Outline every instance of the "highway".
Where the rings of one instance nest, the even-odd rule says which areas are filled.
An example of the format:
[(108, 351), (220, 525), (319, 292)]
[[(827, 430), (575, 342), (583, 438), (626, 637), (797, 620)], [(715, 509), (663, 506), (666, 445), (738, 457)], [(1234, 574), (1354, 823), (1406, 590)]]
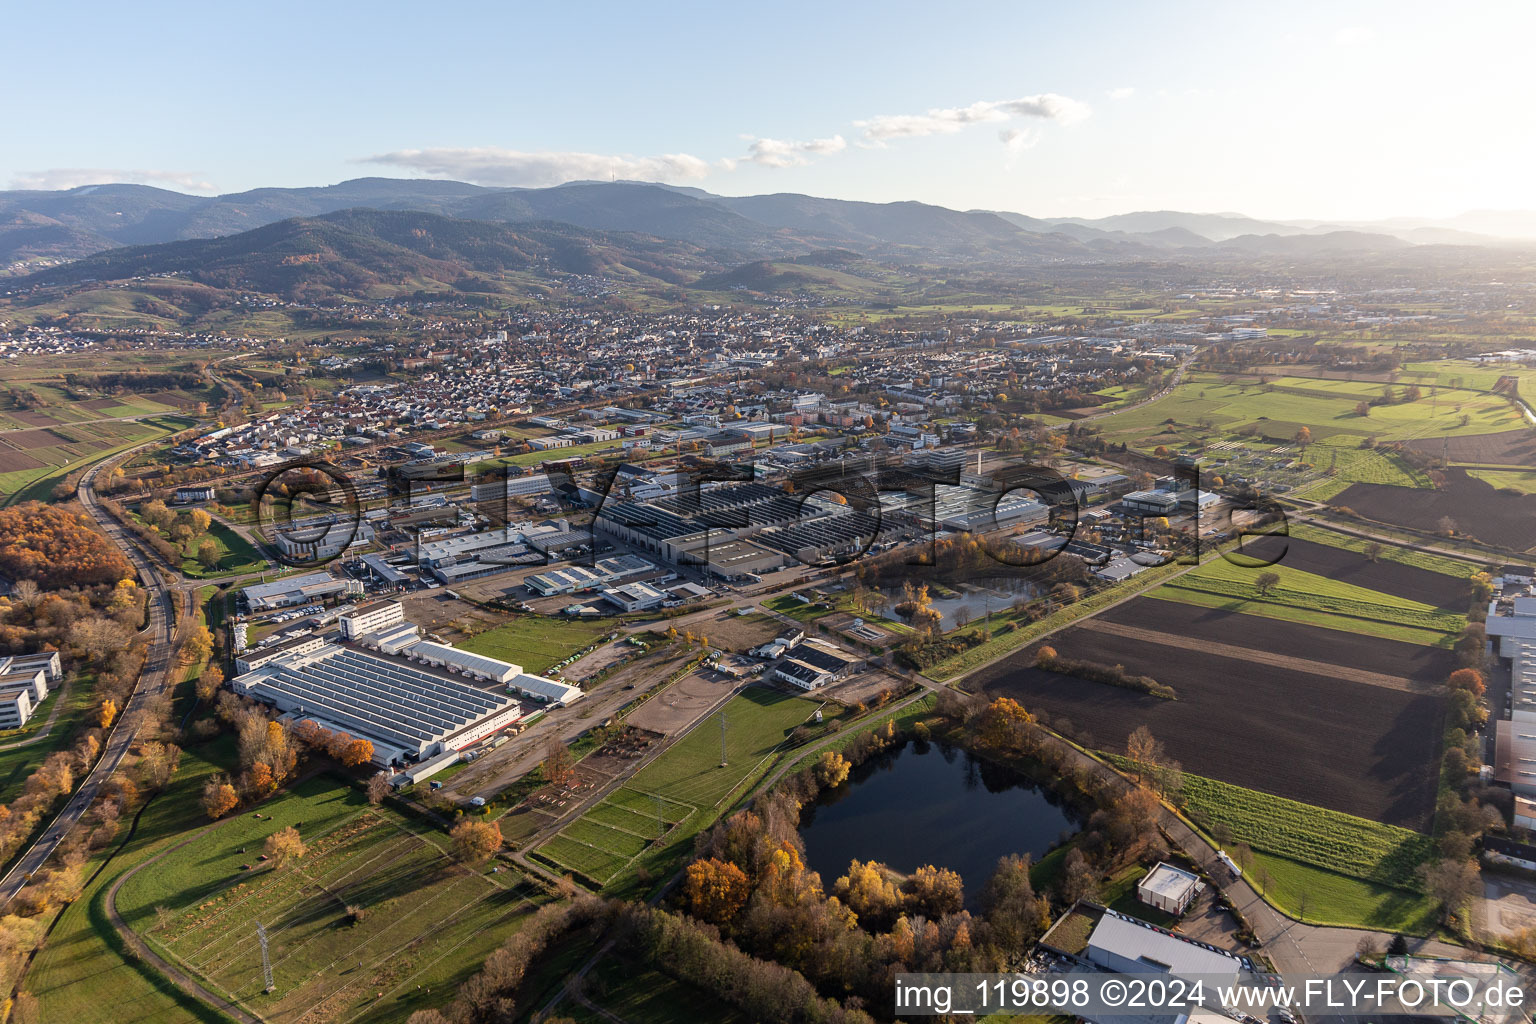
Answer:
[(170, 589), (124, 527), (98, 506), (93, 488), (94, 478), (105, 463), (98, 463), (82, 476), (77, 493), (82, 506), (131, 561), (149, 595), (147, 628), (140, 633), (149, 641), (148, 659), (130, 698), (107, 737), (101, 757), (51, 824), (0, 881), (0, 907), (6, 906), (47, 861), (80, 820), (107, 779), (114, 773), (134, 741), (143, 717), (145, 705), (170, 686), (176, 636), (180, 628), (175, 599)]

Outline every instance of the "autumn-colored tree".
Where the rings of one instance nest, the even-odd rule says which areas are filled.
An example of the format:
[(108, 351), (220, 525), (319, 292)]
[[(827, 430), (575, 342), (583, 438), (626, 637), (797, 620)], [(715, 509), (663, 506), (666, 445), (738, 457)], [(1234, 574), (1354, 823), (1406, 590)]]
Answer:
[(13, 580), (31, 580), (46, 591), (64, 586), (92, 586), (128, 579), (134, 572), (121, 551), (93, 528), (88, 517), (38, 502), (25, 502), (0, 511), (0, 575)]
[(957, 913), (963, 906), (963, 884), (960, 874), (950, 869), (926, 865), (918, 868), (908, 879), (904, 887), (909, 911), (936, 920), (947, 914)]
[(216, 820), (228, 813), (238, 805), (239, 797), (233, 785), (221, 776), (214, 776), (207, 781), (203, 788), (201, 800), (204, 812), (212, 820)]
[(503, 838), (499, 825), (495, 822), (466, 820), (457, 823), (450, 832), (455, 857), (465, 864), (482, 864), (491, 858), (502, 846)]
[(101, 703), (98, 710), (98, 725), (103, 729), (109, 728), (117, 716), (118, 711), (116, 702), (109, 698), (105, 698)]
[(212, 522), (210, 514), (202, 509), (192, 509), (188, 515), (189, 520), (192, 530), (197, 534), (202, 534), (208, 531)]
[(1022, 727), (1035, 721), (1034, 717), (1015, 701), (1006, 697), (1000, 697), (991, 702), (981, 716), (980, 739), (983, 744), (1000, 751), (1013, 750)]
[(1470, 692), (1475, 696), (1480, 697), (1485, 693), (1486, 687), (1484, 679), (1480, 672), (1472, 668), (1461, 668), (1452, 672), (1448, 679), (1448, 685), (1451, 690), (1465, 690)]
[(246, 787), (253, 798), (260, 799), (266, 797), (276, 790), (277, 781), (271, 768), (267, 763), (259, 761), (253, 764), (246, 777)]
[(194, 684), (196, 694), (199, 700), (206, 701), (212, 700), (218, 692), (219, 688), (224, 680), (223, 670), (216, 664), (211, 663), (205, 666)]
[(264, 842), (264, 852), (274, 869), (281, 869), (291, 860), (302, 858), (306, 854), (307, 849), (296, 827), (290, 826), (269, 835)]
[(821, 755), (814, 768), (815, 779), (823, 788), (832, 788), (842, 784), (847, 779), (852, 766), (839, 752), (830, 750)]
[(373, 759), (374, 751), (372, 743), (365, 739), (358, 738), (352, 740), (343, 748), (339, 759), (342, 765), (349, 767), (355, 767), (369, 763)]
[(751, 887), (747, 875), (733, 863), (712, 858), (708, 858), (691, 863), (686, 870), (684, 891), (691, 914), (716, 926), (726, 926), (744, 907), (751, 893)]
[(569, 751), (564, 742), (557, 736), (551, 738), (546, 747), (546, 756), (542, 764), (544, 778), (552, 785), (565, 785), (574, 773), (574, 768)]
[(1312, 435), (1310, 429), (1305, 426), (1301, 426), (1296, 432), (1294, 439), (1298, 444), (1305, 445), (1311, 443)]
[(212, 653), (213, 645), (213, 637), (206, 625), (200, 625), (184, 639), (178, 655), (184, 664), (197, 664), (208, 659)]

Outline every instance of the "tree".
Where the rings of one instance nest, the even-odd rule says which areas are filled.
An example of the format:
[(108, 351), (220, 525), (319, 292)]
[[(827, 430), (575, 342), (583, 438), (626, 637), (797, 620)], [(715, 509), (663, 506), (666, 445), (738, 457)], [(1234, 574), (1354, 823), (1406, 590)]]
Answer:
[(231, 811), (238, 805), (239, 797), (234, 787), (222, 776), (217, 775), (210, 778), (204, 785), (201, 799), (204, 812), (212, 820), (216, 820)]
[(264, 852), (275, 869), (281, 869), (289, 860), (302, 858), (308, 851), (296, 827), (290, 826), (268, 835), (264, 844)]
[(1377, 563), (1384, 551), (1384, 547), (1379, 543), (1374, 541), (1367, 544), (1364, 549), (1364, 555), (1371, 563)]
[(839, 752), (830, 750), (821, 755), (814, 768), (815, 779), (824, 788), (833, 788), (842, 784), (848, 777), (851, 767), (849, 763)]
[(199, 545), (197, 551), (197, 558), (200, 564), (207, 570), (213, 570), (217, 568), (221, 560), (219, 545), (213, 539), (205, 539)]
[(995, 750), (1006, 751), (1014, 748), (1023, 726), (1033, 722), (1035, 718), (1015, 701), (1006, 697), (1000, 697), (990, 703), (981, 716), (980, 735), (981, 742)]
[(1448, 679), (1448, 686), (1452, 691), (1463, 690), (1468, 691), (1478, 698), (1484, 695), (1486, 688), (1484, 678), (1480, 672), (1473, 668), (1461, 668), (1452, 672)]
[(735, 863), (708, 858), (691, 863), (685, 871), (684, 893), (691, 913), (700, 919), (721, 927), (727, 926), (744, 907), (751, 893), (751, 884), (746, 874)]
[(367, 784), (367, 797), (370, 803), (376, 806), (382, 803), (390, 788), (389, 777), (386, 772), (381, 771), (370, 777)]
[(1301, 426), (1296, 432), (1294, 439), (1299, 445), (1306, 445), (1310, 443), (1312, 438), (1310, 429), (1305, 426)]
[(542, 764), (544, 777), (551, 785), (560, 786), (565, 785), (574, 774), (574, 768), (568, 748), (557, 735), (551, 738), (546, 748), (546, 756)]
[(1475, 861), (1463, 858), (1446, 858), (1434, 863), (1421, 865), (1419, 869), (1419, 876), (1425, 890), (1440, 907), (1443, 922), (1449, 924), (1474, 897), (1481, 893), (1481, 880), (1479, 870)]
[(1260, 574), (1253, 583), (1260, 596), (1267, 596), (1272, 589), (1280, 583), (1282, 579), (1278, 573), (1271, 571)]
[(1099, 885), (1098, 873), (1094, 870), (1081, 850), (1074, 846), (1066, 856), (1063, 875), (1061, 881), (1061, 895), (1064, 902), (1074, 903), (1081, 899), (1091, 899), (1097, 896)]
[(208, 531), (212, 522), (210, 514), (202, 509), (193, 509), (189, 514), (190, 525), (195, 534), (202, 534)]
[(1147, 772), (1163, 762), (1165, 756), (1163, 746), (1145, 725), (1141, 725), (1130, 733), (1127, 740), (1127, 756), (1137, 767), (1138, 781), (1142, 780)]
[(98, 711), (98, 725), (103, 729), (109, 728), (117, 715), (117, 705), (112, 699), (107, 698), (102, 701)]
[(1354, 410), (1357, 416), (1364, 417), (1368, 417), (1370, 412), (1370, 404), (1366, 401), (1362, 400), (1357, 403)]
[(996, 869), (982, 890), (981, 905), (985, 917), (1002, 948), (1014, 950), (1022, 949), (1040, 935), (1049, 919), (1049, 909), (1046, 901), (1035, 894), (1029, 877), (1030, 861), (1028, 856), (1008, 855), (999, 859)]
[(473, 865), (483, 864), (496, 854), (503, 844), (503, 837), (499, 826), (496, 822), (465, 820), (457, 824), (450, 832), (455, 857), (463, 863)]
[(216, 664), (211, 663), (204, 667), (194, 684), (196, 696), (202, 701), (211, 701), (217, 693), (224, 680), (223, 670)]
[(369, 740), (358, 738), (350, 741), (343, 747), (339, 760), (344, 767), (356, 767), (371, 762), (374, 756), (374, 748)]

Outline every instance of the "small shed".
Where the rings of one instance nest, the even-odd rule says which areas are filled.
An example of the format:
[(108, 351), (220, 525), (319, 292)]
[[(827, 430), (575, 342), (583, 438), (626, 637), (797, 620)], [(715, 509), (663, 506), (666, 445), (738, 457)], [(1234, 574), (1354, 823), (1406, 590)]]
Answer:
[(1138, 883), (1137, 894), (1139, 900), (1150, 906), (1176, 916), (1183, 914), (1200, 890), (1201, 882), (1195, 874), (1165, 862), (1160, 862)]

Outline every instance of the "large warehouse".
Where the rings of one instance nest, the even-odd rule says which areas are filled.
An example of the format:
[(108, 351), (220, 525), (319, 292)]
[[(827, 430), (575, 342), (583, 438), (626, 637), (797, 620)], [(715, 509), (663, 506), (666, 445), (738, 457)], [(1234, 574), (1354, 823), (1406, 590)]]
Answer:
[(348, 644), (326, 642), (316, 648), (299, 651), (271, 660), (231, 681), (234, 691), (293, 715), (373, 742), (375, 763), (407, 763), (471, 745), (524, 717), (522, 706), (504, 693), (477, 687), (453, 671), (425, 667), (401, 656), (390, 656)]

